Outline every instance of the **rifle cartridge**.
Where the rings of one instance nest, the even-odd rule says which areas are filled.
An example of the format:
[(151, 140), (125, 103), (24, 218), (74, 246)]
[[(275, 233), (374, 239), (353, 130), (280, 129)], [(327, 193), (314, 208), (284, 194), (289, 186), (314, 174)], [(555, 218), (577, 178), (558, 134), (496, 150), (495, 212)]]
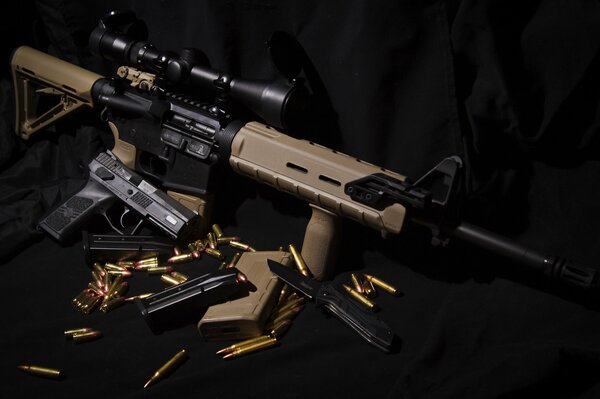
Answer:
[(254, 352), (259, 350), (268, 348), (274, 346), (278, 344), (277, 338), (268, 336), (264, 336), (264, 340), (263, 340), (246, 345), (238, 347), (234, 349), (229, 353), (224, 356), (223, 355), (223, 359), (228, 359), (241, 356), (242, 355)]
[(368, 299), (363, 295), (359, 293), (358, 292), (347, 285), (346, 284), (342, 284), (343, 288), (353, 297), (368, 308), (369, 309), (374, 311), (377, 310), (377, 305), (373, 302)]
[(392, 295), (397, 297), (398, 292), (397, 288), (396, 288), (390, 284), (376, 277), (372, 276), (368, 274), (364, 274), (365, 278), (370, 282)]
[(90, 332), (94, 330), (93, 328), (85, 327), (81, 328), (74, 329), (66, 330), (65, 329), (64, 334), (66, 339), (72, 339), (73, 335), (76, 334), (80, 334)]
[(64, 373), (60, 370), (52, 368), (30, 365), (18, 365), (17, 368), (29, 374), (59, 380), (65, 377)]
[(98, 339), (102, 337), (102, 333), (100, 331), (96, 330), (86, 332), (73, 334), (72, 339), (75, 343), (82, 343), (92, 341)]
[(152, 376), (146, 383), (143, 388), (145, 388), (159, 379), (166, 377), (169, 374), (178, 366), (185, 361), (188, 357), (187, 350), (183, 349), (178, 352), (169, 360), (155, 372)]

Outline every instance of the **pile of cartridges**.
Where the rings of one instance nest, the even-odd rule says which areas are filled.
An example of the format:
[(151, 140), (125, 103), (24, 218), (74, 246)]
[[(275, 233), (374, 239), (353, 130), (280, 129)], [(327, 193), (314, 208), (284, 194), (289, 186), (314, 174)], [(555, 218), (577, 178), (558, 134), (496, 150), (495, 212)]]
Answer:
[(369, 309), (374, 311), (378, 310), (378, 305), (371, 299), (377, 297), (377, 292), (376, 287), (377, 287), (394, 296), (398, 296), (399, 294), (397, 289), (383, 280), (368, 274), (357, 275), (355, 272), (350, 275), (354, 289), (346, 284), (341, 284), (347, 293)]
[(126, 280), (133, 277), (135, 272), (142, 272), (152, 275), (159, 275), (161, 281), (168, 285), (178, 285), (188, 280), (188, 276), (175, 270), (173, 265), (189, 262), (199, 259), (205, 254), (221, 261), (220, 268), (233, 268), (241, 255), (238, 251), (228, 263), (225, 259), (225, 255), (219, 248), (222, 244), (238, 250), (255, 252), (254, 248), (247, 244), (243, 243), (239, 237), (225, 237), (220, 227), (215, 223), (205, 238), (189, 243), (187, 252), (183, 252), (175, 245), (173, 249), (173, 256), (167, 259), (167, 265), (161, 264), (159, 257), (153, 257), (132, 261), (119, 261), (103, 263), (94, 263), (92, 267), (92, 280), (72, 301), (75, 308), (85, 314), (89, 314), (98, 308), (105, 314), (127, 302), (132, 302), (136, 298), (144, 298), (153, 294), (149, 293), (128, 297), (124, 297), (130, 285)]

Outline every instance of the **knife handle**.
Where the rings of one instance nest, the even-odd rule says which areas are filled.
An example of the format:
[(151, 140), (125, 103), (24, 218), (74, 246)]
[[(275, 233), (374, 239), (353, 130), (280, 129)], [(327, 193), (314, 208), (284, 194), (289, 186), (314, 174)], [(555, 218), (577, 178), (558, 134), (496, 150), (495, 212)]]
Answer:
[(347, 295), (335, 289), (331, 284), (323, 283), (319, 293), (316, 298), (316, 304), (322, 306), (362, 336), (367, 341), (385, 352), (389, 352), (391, 348), (394, 335), (389, 326), (370, 311), (362, 307)]

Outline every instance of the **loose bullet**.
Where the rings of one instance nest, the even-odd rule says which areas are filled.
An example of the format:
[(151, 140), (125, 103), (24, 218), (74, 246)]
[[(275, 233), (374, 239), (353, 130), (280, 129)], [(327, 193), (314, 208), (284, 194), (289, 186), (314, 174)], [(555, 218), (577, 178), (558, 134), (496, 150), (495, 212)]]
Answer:
[(39, 376), (45, 377), (58, 380), (64, 378), (64, 374), (61, 370), (45, 367), (30, 365), (18, 365), (17, 368), (29, 374)]
[(67, 339), (72, 339), (72, 337), (74, 334), (78, 334), (90, 332), (94, 330), (93, 328), (85, 327), (83, 328), (79, 328), (75, 329), (67, 330), (64, 331), (64, 334)]
[(312, 277), (310, 272), (300, 252), (297, 250), (293, 244), (289, 244), (288, 248), (290, 253), (291, 253), (294, 260), (294, 262), (297, 268), (302, 275), (308, 277)]
[(217, 224), (213, 224), (212, 227), (212, 229), (217, 239), (223, 236), (223, 232), (219, 225)]
[(373, 302), (368, 299), (363, 295), (359, 293), (358, 292), (347, 285), (346, 284), (342, 284), (343, 287), (349, 294), (371, 310), (375, 310), (377, 309), (377, 305)]
[(227, 359), (240, 356), (246, 354), (257, 351), (258, 350), (263, 349), (274, 346), (278, 343), (277, 338), (273, 337), (268, 337), (264, 340), (247, 345), (239, 347), (224, 356), (223, 355), (223, 359)]
[(186, 350), (182, 349), (177, 353), (168, 361), (155, 372), (152, 376), (146, 383), (143, 388), (145, 388), (159, 379), (166, 377), (170, 373), (185, 360), (186, 360), (188, 356)]
[(101, 332), (97, 330), (86, 332), (73, 334), (72, 339), (74, 342), (78, 343), (82, 343), (87, 342), (98, 339), (103, 336)]
[(392, 295), (396, 296), (398, 293), (397, 289), (393, 286), (382, 280), (378, 278), (368, 274), (363, 274), (367, 280), (371, 282), (375, 285), (381, 288)]

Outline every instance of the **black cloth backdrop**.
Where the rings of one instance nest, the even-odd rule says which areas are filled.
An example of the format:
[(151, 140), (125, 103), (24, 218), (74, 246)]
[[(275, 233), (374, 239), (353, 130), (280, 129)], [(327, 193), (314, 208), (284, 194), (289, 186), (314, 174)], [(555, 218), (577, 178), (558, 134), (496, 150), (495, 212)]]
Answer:
[[(264, 42), (278, 30), (297, 41), (294, 56), (303, 63), (302, 75), (315, 95), (312, 116), (306, 118), (309, 129), (289, 132), (417, 179), (445, 156), (458, 155), (465, 160), (463, 219), (509, 236), (544, 253), (558, 254), (595, 266), (600, 255), (598, 165), (600, 5), (597, 1), (356, 1), (334, 2), (273, 0), (109, 2), (43, 0), (4, 5), (0, 114), (0, 297), (4, 306), (1, 332), (0, 391), (4, 397), (340, 397), (473, 398), (567, 397), (592, 398), (600, 396), (600, 321), (594, 297), (553, 283), (506, 260), (454, 241), (446, 249), (429, 246), (429, 236), (415, 229), (383, 241), (377, 233), (346, 220), (341, 248), (332, 283), (347, 283), (351, 272), (367, 272), (393, 283), (403, 292), (399, 299), (379, 294), (380, 316), (392, 327), (402, 344), (392, 354), (381, 353), (335, 319), (307, 304), (277, 347), (226, 362), (213, 353), (226, 343), (202, 341), (194, 324), (153, 336), (133, 305), (110, 312), (84, 315), (72, 308), (71, 300), (88, 284), (90, 273), (82, 258), (81, 242), (62, 247), (34, 229), (39, 218), (83, 184), (86, 164), (99, 150), (112, 146), (112, 136), (96, 111), (80, 112), (24, 142), (14, 134), (14, 104), (8, 59), (13, 49), (25, 44), (108, 76), (112, 66), (88, 53), (87, 38), (99, 18), (112, 9), (132, 9), (148, 24), (151, 42), (161, 49), (196, 47), (204, 51), (213, 66), (237, 76), (270, 79), (278, 75)], [(307, 204), (230, 173), (219, 188), (213, 219), (230, 235), (239, 235), (259, 249), (269, 250), (291, 243), (301, 245), (309, 212)], [(144, 390), (144, 381), (173, 354), (185, 346), (191, 358), (168, 378)], [(68, 376), (63, 382), (30, 377), (15, 368), (22, 363), (62, 368)], [(62, 330), (90, 325), (104, 332), (101, 340), (79, 345), (64, 339)], [(132, 294), (157, 284), (143, 279), (132, 283)], [(198, 265), (183, 268), (193, 276)]]

